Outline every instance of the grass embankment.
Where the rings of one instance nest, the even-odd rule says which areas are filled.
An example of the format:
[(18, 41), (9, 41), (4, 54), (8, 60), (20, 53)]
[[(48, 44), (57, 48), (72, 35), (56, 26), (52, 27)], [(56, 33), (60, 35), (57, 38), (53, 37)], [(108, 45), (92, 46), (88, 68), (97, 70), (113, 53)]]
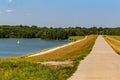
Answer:
[(111, 46), (119, 55), (120, 53), (120, 36), (104, 36), (105, 39)]
[[(72, 75), (77, 68), (78, 65), (80, 60), (84, 59), (84, 57), (88, 55), (92, 49), (93, 46), (97, 37), (98, 36), (89, 36), (86, 40), (82, 41), (70, 46), (65, 47), (48, 54), (43, 55), (30, 58), (26, 58), (22, 57), (23, 58), (17, 57), (19, 58), (4, 59), (0, 59), (0, 80), (65, 80)], [(47, 65), (42, 65), (35, 62), (46, 61), (67, 61), (65, 60), (69, 60), (73, 61), (73, 62), (72, 66), (60, 66), (62, 65), (57, 66)]]

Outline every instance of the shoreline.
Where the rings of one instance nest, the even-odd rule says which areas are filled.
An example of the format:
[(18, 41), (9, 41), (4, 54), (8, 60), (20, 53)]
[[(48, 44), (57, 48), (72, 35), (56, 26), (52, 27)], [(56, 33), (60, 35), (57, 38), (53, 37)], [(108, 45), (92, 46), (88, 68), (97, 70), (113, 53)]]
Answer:
[(66, 47), (70, 45), (72, 45), (76, 43), (84, 40), (88, 38), (87, 37), (86, 35), (85, 38), (82, 39), (77, 41), (68, 43), (69, 44), (64, 44), (64, 45), (53, 48), (46, 51), (45, 51), (35, 54), (28, 56), (29, 57), (33, 57), (42, 55), (47, 54), (56, 50)]

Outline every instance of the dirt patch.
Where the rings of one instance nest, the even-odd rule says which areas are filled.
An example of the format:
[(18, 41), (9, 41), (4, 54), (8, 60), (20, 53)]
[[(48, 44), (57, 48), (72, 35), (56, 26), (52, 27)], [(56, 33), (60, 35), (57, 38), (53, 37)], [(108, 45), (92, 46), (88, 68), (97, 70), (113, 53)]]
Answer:
[(48, 65), (52, 65), (59, 66), (57, 65), (68, 66), (73, 66), (73, 61), (51, 61), (47, 62), (38, 62), (39, 64)]

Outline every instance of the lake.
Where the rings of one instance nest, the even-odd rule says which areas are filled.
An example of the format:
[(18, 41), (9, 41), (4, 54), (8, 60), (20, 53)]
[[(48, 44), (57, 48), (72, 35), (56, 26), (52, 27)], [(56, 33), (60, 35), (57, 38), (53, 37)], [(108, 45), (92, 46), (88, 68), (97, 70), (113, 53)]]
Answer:
[[(55, 41), (45, 40), (33, 39), (0, 39), (0, 56), (1, 58), (6, 57), (17, 56), (27, 54), (34, 52), (35, 52), (48, 48), (52, 47), (57, 46), (68, 43), (70, 41)], [(20, 44), (17, 44), (17, 41), (19, 40)]]

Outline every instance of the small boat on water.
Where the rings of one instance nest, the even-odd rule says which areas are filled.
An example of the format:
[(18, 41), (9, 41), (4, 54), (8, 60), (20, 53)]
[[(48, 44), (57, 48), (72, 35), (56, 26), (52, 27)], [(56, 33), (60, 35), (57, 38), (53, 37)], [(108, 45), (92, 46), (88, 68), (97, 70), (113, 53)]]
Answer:
[(19, 39), (17, 42), (18, 46), (20, 43)]

